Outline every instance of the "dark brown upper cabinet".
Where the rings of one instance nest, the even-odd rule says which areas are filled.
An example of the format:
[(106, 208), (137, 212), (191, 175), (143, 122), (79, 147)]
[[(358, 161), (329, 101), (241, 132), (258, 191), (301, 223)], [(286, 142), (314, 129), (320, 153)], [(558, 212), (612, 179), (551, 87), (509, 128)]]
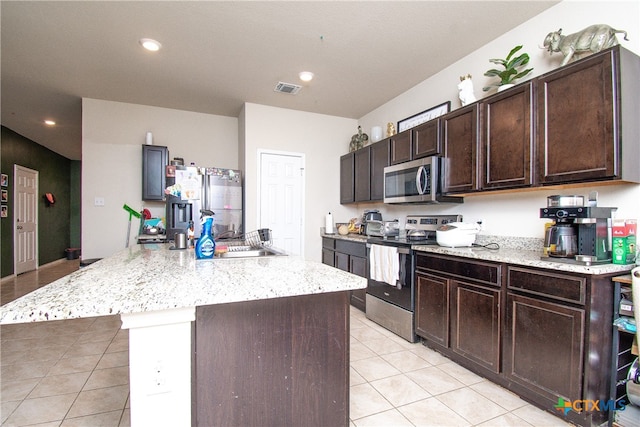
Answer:
[(163, 201), (165, 196), (164, 191), (166, 184), (166, 167), (168, 163), (168, 148), (163, 146), (149, 145), (142, 145), (142, 200), (149, 201)]
[(355, 200), (355, 192), (354, 161), (354, 151), (340, 157), (340, 204), (353, 203)]
[(439, 117), (417, 126), (411, 129), (411, 134), (413, 154), (411, 159), (416, 159), (440, 154), (441, 148), (441, 143), (440, 132), (441, 128)]
[(392, 136), (389, 138), (390, 142), (391, 157), (390, 162), (392, 165), (401, 163), (412, 160), (411, 130), (409, 129)]
[(370, 197), (371, 201), (382, 201), (384, 196), (384, 167), (389, 166), (390, 164), (390, 143), (389, 139), (384, 139), (371, 145), (370, 146), (370, 171), (371, 175), (370, 184)]
[(475, 191), (479, 190), (478, 181), (478, 169), (479, 111), (478, 103), (474, 103), (449, 113), (441, 118), (442, 124), (443, 148), (443, 166), (442, 170), (443, 182), (443, 193), (462, 193)]
[(482, 101), (482, 123), (483, 127), (481, 149), (481, 189), (500, 189), (533, 186), (534, 180), (534, 135), (533, 126), (535, 122), (534, 118), (533, 83), (527, 83), (497, 94)]
[(538, 113), (537, 140), (539, 184), (544, 185), (591, 181), (623, 179), (627, 181), (640, 182), (638, 163), (640, 156), (640, 122), (637, 115), (640, 108), (640, 57), (618, 46), (612, 48), (546, 74), (537, 79), (538, 87)]
[(371, 154), (370, 145), (354, 152), (354, 180), (355, 202), (370, 201), (370, 189), (371, 169), (370, 152)]

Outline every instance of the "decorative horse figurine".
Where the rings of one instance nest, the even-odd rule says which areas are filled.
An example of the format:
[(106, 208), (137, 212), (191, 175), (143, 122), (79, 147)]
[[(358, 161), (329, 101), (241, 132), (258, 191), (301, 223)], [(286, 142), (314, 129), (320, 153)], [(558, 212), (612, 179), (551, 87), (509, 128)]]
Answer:
[(471, 103), (477, 100), (474, 94), (474, 90), (473, 85), (471, 78), (472, 77), (469, 73), (467, 76), (461, 76), (459, 85), (458, 83), (459, 98), (463, 106)]

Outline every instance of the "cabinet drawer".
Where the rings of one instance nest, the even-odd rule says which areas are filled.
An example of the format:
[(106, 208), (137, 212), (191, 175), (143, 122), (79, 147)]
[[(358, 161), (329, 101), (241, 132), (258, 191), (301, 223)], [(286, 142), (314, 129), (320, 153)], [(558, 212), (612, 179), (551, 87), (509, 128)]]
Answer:
[(472, 280), (485, 285), (494, 286), (500, 286), (502, 267), (498, 264), (488, 263), (455, 258), (430, 255), (427, 256), (418, 254), (416, 264), (417, 269), (435, 271), (440, 274), (444, 273), (456, 277), (464, 279), (466, 281)]
[(362, 243), (350, 241), (342, 240), (335, 240), (335, 251), (359, 257), (366, 258), (366, 243)]
[(508, 267), (507, 274), (508, 279), (507, 283), (509, 290), (515, 290), (530, 294), (546, 296), (555, 299), (574, 303), (584, 305), (586, 300), (586, 278), (557, 273), (549, 271), (537, 271), (514, 267)]
[(324, 238), (323, 236), (322, 241), (322, 247), (326, 249), (334, 250), (335, 248), (335, 244), (336, 240), (331, 238)]

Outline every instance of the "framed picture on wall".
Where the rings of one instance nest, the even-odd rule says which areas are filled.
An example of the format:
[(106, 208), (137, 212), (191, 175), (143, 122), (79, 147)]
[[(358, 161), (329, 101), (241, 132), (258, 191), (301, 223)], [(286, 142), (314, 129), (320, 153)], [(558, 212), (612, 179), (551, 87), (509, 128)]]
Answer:
[(450, 111), (451, 101), (446, 102), (436, 106), (417, 114), (402, 120), (398, 122), (397, 127), (397, 131), (401, 132), (438, 117), (449, 112)]
[(0, 217), (4, 218), (8, 217), (8, 209), (7, 205), (1, 205)]
[(2, 191), (1, 189), (1, 202), (4, 203), (8, 202), (8, 191), (3, 189)]
[(1, 174), (0, 182), (0, 186), (5, 187), (9, 186), (8, 185), (8, 175), (6, 174)]

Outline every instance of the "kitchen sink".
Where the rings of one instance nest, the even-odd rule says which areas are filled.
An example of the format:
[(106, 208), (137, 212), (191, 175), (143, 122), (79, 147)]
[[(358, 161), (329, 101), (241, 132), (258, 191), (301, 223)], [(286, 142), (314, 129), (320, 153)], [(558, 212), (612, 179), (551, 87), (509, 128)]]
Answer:
[(272, 248), (253, 248), (238, 250), (232, 250), (233, 247), (230, 247), (228, 252), (221, 253), (214, 255), (218, 258), (241, 258), (258, 257), (279, 256), (283, 256), (287, 254)]

